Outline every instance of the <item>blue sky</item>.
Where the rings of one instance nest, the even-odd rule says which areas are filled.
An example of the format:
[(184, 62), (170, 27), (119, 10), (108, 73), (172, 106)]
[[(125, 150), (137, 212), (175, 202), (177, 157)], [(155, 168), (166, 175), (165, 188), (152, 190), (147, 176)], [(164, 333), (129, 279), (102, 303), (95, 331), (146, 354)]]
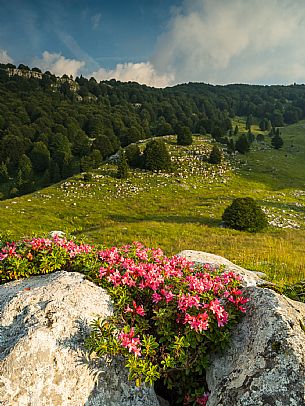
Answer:
[(259, 83), (263, 84), (305, 82), (305, 4), (304, 0), (112, 0), (89, 1), (72, 0), (0, 0), (0, 62), (23, 63), (49, 70), (58, 75), (65, 74), (94, 76), (99, 80), (114, 78), (121, 80), (132, 80), (160, 87), (188, 81), (199, 81), (211, 83)]
[(100, 65), (106, 68), (114, 67), (117, 63), (132, 62), (141, 62), (149, 58), (153, 50), (157, 37), (165, 29), (170, 16), (171, 6), (179, 5), (179, 1), (167, 0), (128, 0), (124, 1), (116, 0), (107, 1), (55, 0), (11, 0), (1, 1), (0, 30), (0, 48), (6, 49), (9, 55), (17, 62), (31, 63), (34, 58), (39, 58), (44, 51), (61, 54), (68, 58), (85, 59), (96, 67)]

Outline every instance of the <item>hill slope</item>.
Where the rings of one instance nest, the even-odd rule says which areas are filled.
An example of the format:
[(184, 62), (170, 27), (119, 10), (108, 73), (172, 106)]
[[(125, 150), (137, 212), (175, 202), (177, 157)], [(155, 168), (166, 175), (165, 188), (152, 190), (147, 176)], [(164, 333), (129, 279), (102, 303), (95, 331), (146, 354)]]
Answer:
[[(280, 282), (304, 279), (305, 213), (305, 185), (302, 179), (305, 149), (302, 122), (281, 130), (285, 141), (283, 151), (272, 150), (267, 141), (264, 149), (254, 151), (247, 155), (226, 156), (224, 162), (219, 166), (209, 165), (205, 159), (212, 146), (210, 137), (194, 137), (195, 143), (189, 147), (177, 147), (173, 137), (165, 137), (173, 159), (182, 168), (172, 174), (156, 173), (134, 170), (126, 181), (115, 179), (115, 165), (108, 163), (95, 170), (92, 181), (85, 182), (82, 175), (76, 175), (68, 180), (29, 195), (0, 202), (2, 214), (1, 232), (5, 233), (9, 230), (16, 239), (33, 233), (46, 233), (54, 229), (67, 231), (78, 237), (82, 235), (109, 245), (125, 243), (139, 239), (146, 245), (162, 247), (168, 255), (184, 249), (202, 250), (221, 255), (247, 268), (264, 271), (270, 279)], [(221, 228), (221, 214), (234, 197), (249, 196), (255, 198), (264, 208), (271, 224), (267, 231), (259, 234), (252, 234)], [(294, 147), (290, 146), (288, 140), (294, 136)], [(270, 161), (274, 169), (270, 171)]]

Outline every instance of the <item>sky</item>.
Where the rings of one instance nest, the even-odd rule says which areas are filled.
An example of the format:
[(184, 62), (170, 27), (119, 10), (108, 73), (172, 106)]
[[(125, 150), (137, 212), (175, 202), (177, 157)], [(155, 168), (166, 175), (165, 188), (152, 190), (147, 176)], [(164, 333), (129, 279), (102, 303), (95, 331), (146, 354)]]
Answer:
[(238, 83), (263, 84), (305, 83), (305, 0), (93, 0), (0, 0), (0, 63), (26, 64), (32, 67), (36, 66), (60, 76), (64, 74), (76, 76), (81, 74), (89, 78), (93, 76), (98, 80), (115, 79), (123, 81), (134, 81), (157, 87), (171, 86), (178, 83), (201, 82), (216, 84)]

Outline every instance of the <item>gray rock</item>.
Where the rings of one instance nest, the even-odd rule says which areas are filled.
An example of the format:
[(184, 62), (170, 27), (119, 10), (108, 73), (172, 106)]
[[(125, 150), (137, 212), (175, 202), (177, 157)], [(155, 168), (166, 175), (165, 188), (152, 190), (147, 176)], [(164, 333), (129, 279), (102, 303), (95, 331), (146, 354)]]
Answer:
[(224, 265), (225, 269), (235, 271), (244, 278), (245, 293), (250, 299), (246, 314), (238, 326), (234, 329), (229, 347), (222, 352), (210, 356), (210, 365), (207, 371), (207, 384), (211, 392), (207, 406), (305, 406), (305, 304), (293, 301), (269, 289), (259, 287), (260, 283), (266, 284), (256, 273), (246, 270), (219, 256), (197, 251), (182, 251), (180, 255), (194, 262), (207, 263), (215, 266)]
[(82, 275), (75, 273), (57, 272), (52, 274), (9, 283), (0, 286), (0, 402), (1, 406), (115, 406), (138, 406), (142, 405), (155, 406), (159, 404), (153, 391), (149, 388), (136, 388), (127, 378), (127, 372), (120, 359), (113, 365), (109, 366), (100, 360), (88, 356), (83, 347), (84, 339), (88, 333), (90, 321), (97, 316), (105, 317), (111, 314), (112, 308), (109, 297), (104, 290), (85, 280)]
[(304, 330), (305, 318), (305, 307), (303, 303), (295, 302), (268, 289), (257, 288), (253, 287), (246, 290), (251, 299), (246, 316), (234, 331), (230, 346), (221, 354), (212, 355), (210, 362), (210, 366), (207, 371), (207, 382), (211, 393), (207, 406), (305, 406), (305, 334)]
[(177, 255), (184, 257), (189, 260), (196, 263), (210, 264), (212, 266), (220, 266), (224, 265), (226, 270), (231, 270), (235, 272), (243, 277), (243, 286), (256, 286), (260, 284), (267, 284), (262, 278), (266, 275), (260, 272), (256, 272), (247, 270), (235, 264), (223, 257), (216, 255), (200, 251), (184, 250)]

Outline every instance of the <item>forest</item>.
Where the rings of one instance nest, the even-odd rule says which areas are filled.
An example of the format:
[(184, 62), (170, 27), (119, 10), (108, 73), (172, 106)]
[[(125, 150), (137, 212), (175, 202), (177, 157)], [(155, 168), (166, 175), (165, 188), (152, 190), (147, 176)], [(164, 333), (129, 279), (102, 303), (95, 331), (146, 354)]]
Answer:
[(239, 84), (222, 86), (216, 86), (203, 83), (190, 83), (162, 89), (153, 88), (133, 82), (122, 82), (114, 80), (97, 82), (93, 77), (89, 79), (81, 76), (74, 79), (65, 75), (57, 77), (48, 72), (43, 73), (37, 68), (31, 69), (24, 65), (0, 64), (0, 184), (1, 198), (18, 196), (66, 178), (76, 173), (85, 172), (100, 165), (103, 161), (123, 147), (143, 139), (188, 131), (194, 134), (211, 134), (216, 141), (223, 143), (233, 150), (240, 140), (239, 128), (232, 128), (232, 119), (237, 116), (243, 116), (247, 119), (248, 137), (251, 141), (251, 126), (254, 122), (259, 124), (262, 131), (270, 130), (271, 134), (276, 134), (275, 128), (294, 123), (305, 117), (305, 85), (275, 86), (264, 86)]

